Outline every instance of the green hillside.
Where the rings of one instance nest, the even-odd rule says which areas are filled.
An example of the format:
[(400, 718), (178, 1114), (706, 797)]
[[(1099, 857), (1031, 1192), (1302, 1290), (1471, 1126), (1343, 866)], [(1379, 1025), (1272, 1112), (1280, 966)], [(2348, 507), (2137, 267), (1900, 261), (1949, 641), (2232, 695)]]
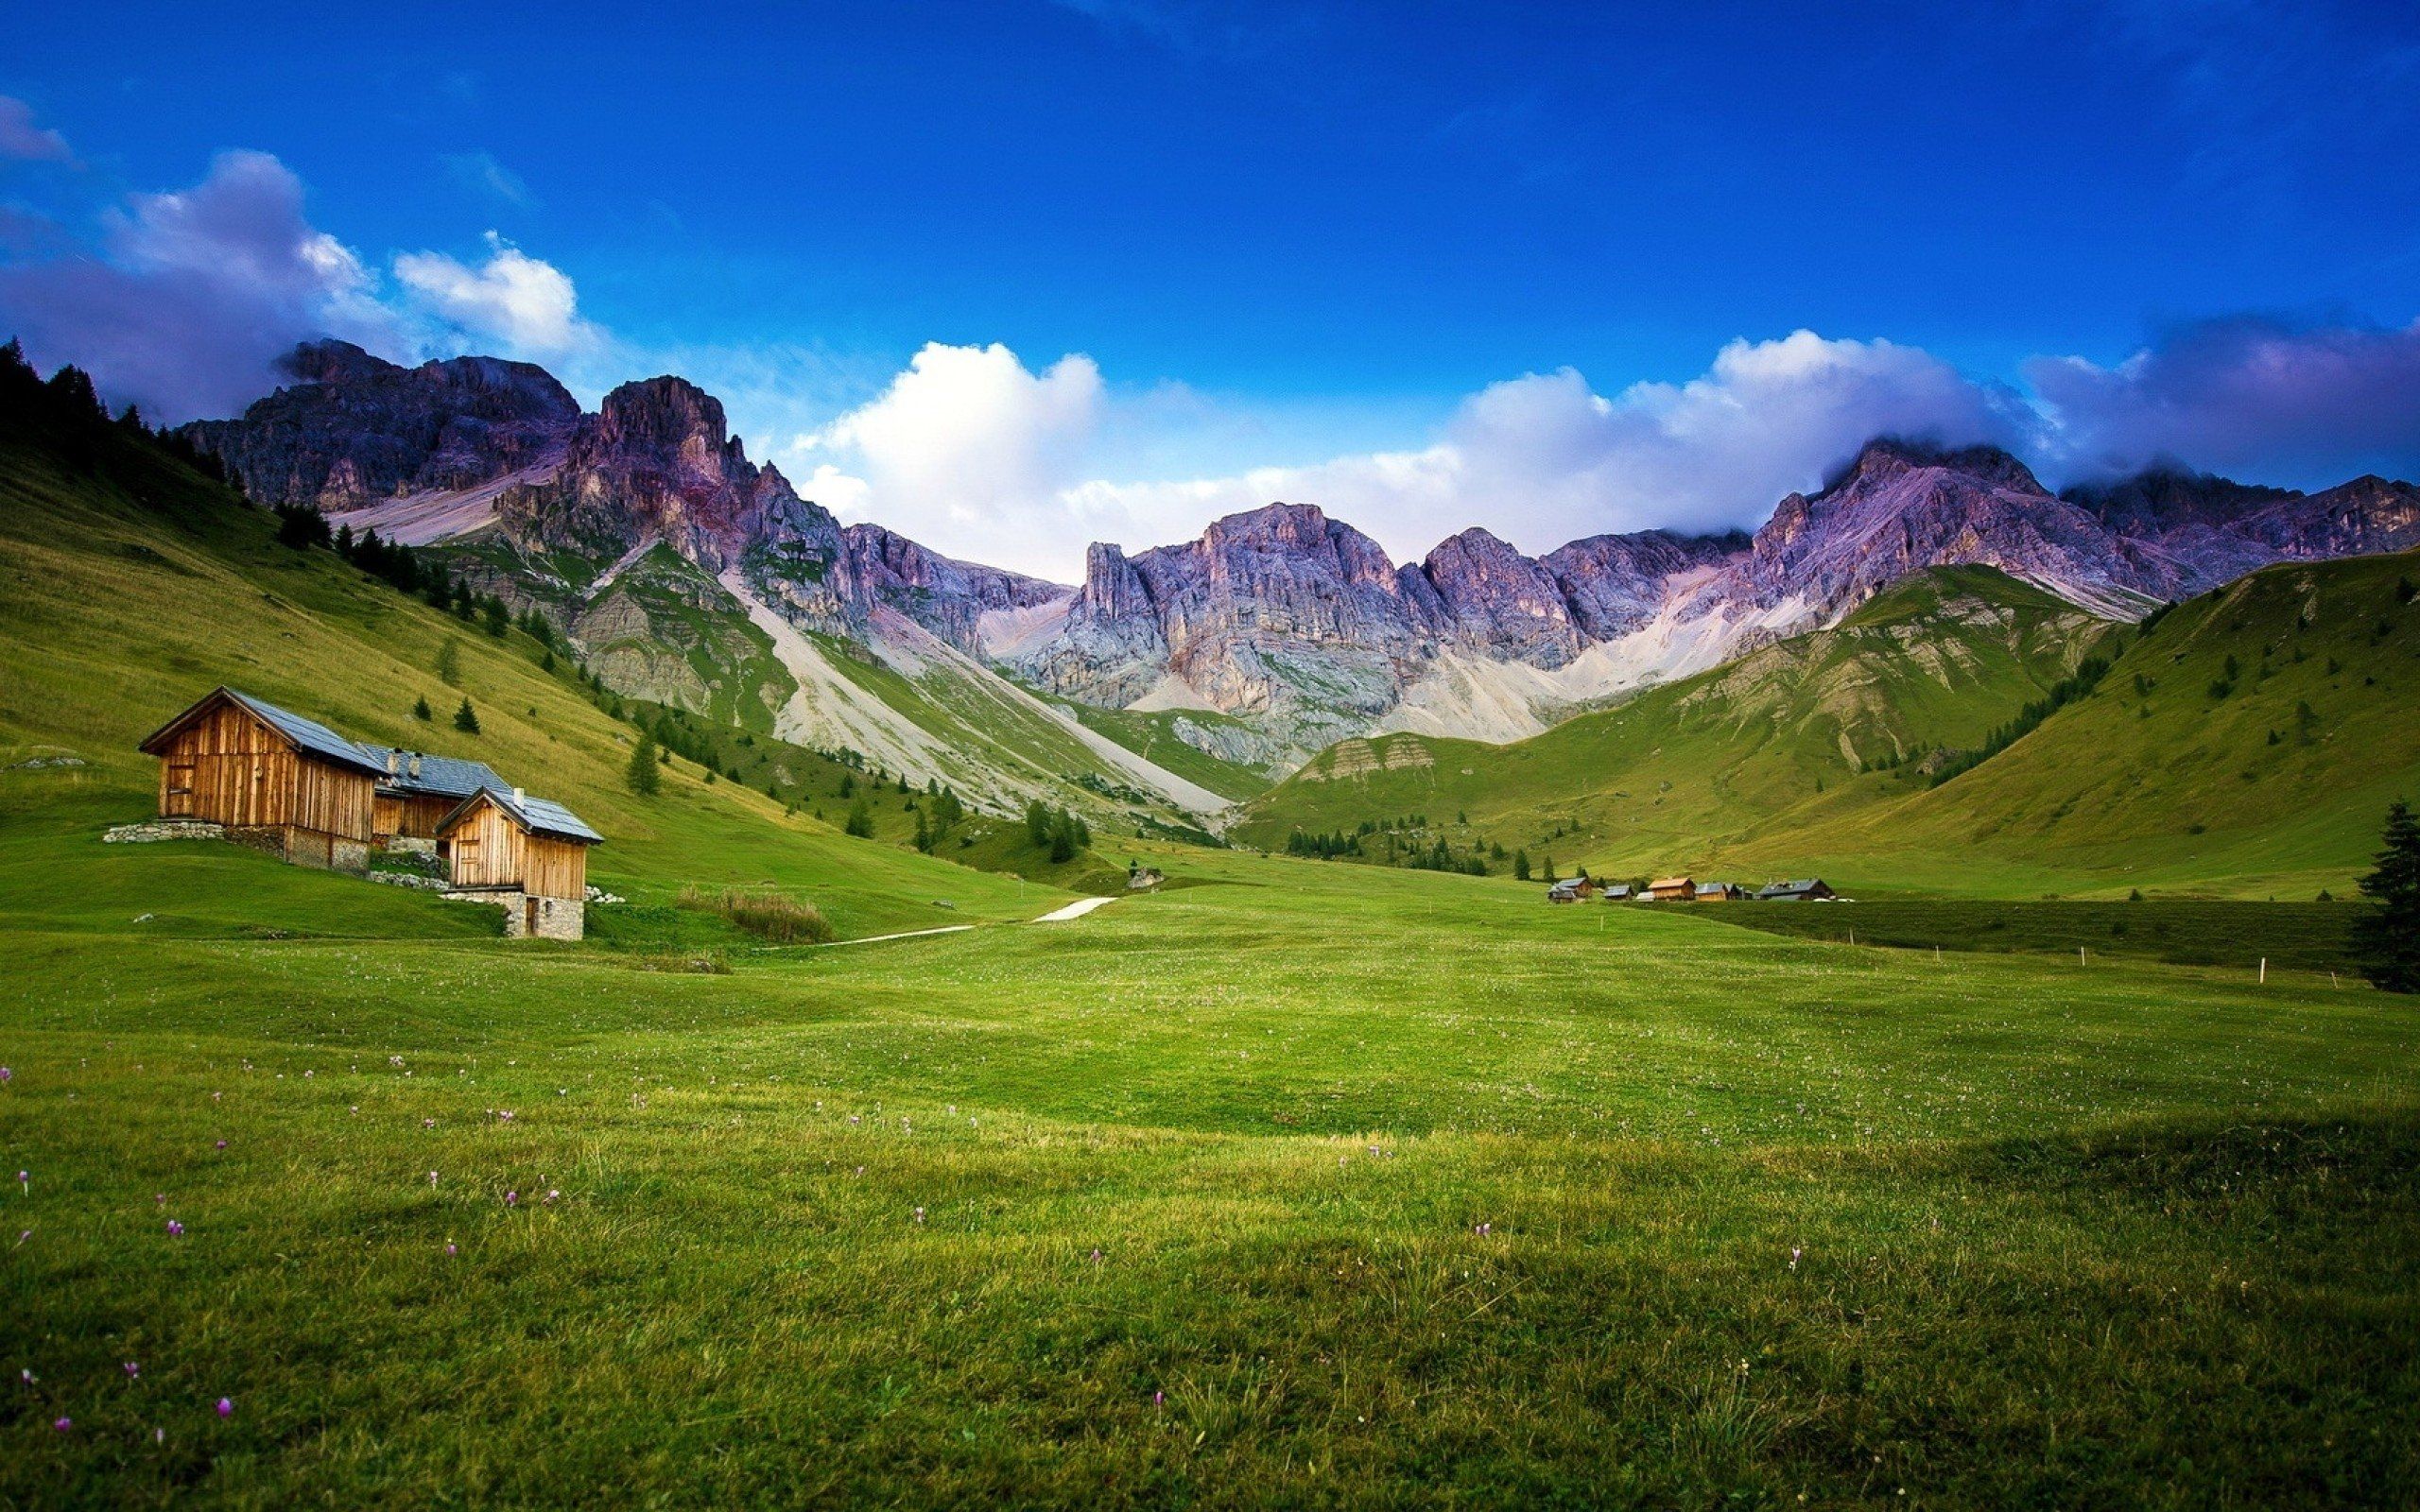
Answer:
[[(889, 845), (856, 840), (753, 791), (676, 760), (657, 798), (634, 798), (622, 783), (634, 730), (608, 716), (566, 662), (544, 670), (544, 647), (516, 630), (495, 638), (360, 574), (328, 551), (281, 545), (274, 522), (130, 432), (99, 424), (61, 425), (21, 404), (0, 414), (0, 899), (20, 915), (169, 914), (168, 894), (186, 928), (326, 933), (460, 933), (466, 911), (419, 894), (270, 868), (234, 847), (174, 847), (174, 859), (97, 844), (99, 829), (153, 813), (156, 766), (133, 744), (193, 697), (223, 681), (311, 714), (358, 738), (477, 759), (573, 807), (609, 837), (592, 858), (591, 881), (641, 905), (667, 902), (686, 885), (769, 885), (813, 901), (845, 936), (923, 926), (953, 918), (1014, 918), (1033, 913), (1037, 889)], [(467, 697), (482, 727), (475, 736), (455, 730), (449, 715)], [(195, 885), (162, 887), (164, 866)], [(24, 765), (65, 755), (82, 765)], [(435, 719), (414, 717), (416, 699), (425, 699)]]
[(1937, 752), (1981, 745), (1993, 727), (2028, 700), (2043, 696), (2089, 655), (2107, 654), (2127, 633), (2040, 590), (1981, 566), (1923, 573), (1874, 599), (1837, 627), (1758, 648), (1735, 662), (1506, 747), (1399, 733), (1339, 744), (1250, 806), (1236, 837), (1273, 850), (1293, 831), (1355, 833), (1360, 825), (1421, 816), (1420, 833), (1452, 845), (1518, 850), (1613, 874), (1696, 867), (1769, 836), (1797, 832), (1817, 817), (1889, 803), (1919, 786)]
[[(2411, 594), (2420, 565), (2411, 555), (2271, 568), (2132, 627), (2114, 627), (1986, 568), (1928, 572), (1877, 597), (1838, 627), (1767, 647), (1722, 667), (1509, 747), (1392, 735), (1337, 746), (1253, 805), (1239, 837), (1273, 849), (1293, 831), (1344, 832), (1410, 815), (1451, 843), (1511, 847), (1617, 877), (1666, 870), (1744, 879), (1820, 873), (1858, 891), (2006, 896), (2120, 896), (2140, 887), (2182, 895), (2310, 898), (2323, 888), (2343, 894), (2365, 865), (2388, 802), (2420, 791), (2420, 616)], [(2108, 664), (2097, 683), (2058, 685), (2089, 659)], [(2064, 701), (2034, 722), (2018, 716), (2056, 693)]]
[(1987, 854), (2013, 885), (2120, 895), (2134, 888), (2307, 899), (2325, 887), (2342, 896), (2366, 863), (2389, 802), (2420, 794), (2420, 558), (2406, 554), (2270, 568), (2181, 605), (2149, 624), (2097, 688), (1999, 754), (1887, 810), (1844, 816), (1803, 836), (1809, 854), (1872, 857), (1867, 872), (1937, 878), (1951, 891), (1963, 855)]

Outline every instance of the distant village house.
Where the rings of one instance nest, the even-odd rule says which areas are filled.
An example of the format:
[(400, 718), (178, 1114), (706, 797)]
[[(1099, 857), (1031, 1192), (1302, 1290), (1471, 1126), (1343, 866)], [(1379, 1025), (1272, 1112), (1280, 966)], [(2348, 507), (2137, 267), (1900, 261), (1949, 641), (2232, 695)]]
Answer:
[(1821, 879), (1799, 880), (1773, 882), (1759, 890), (1755, 896), (1758, 902), (1827, 901), (1837, 898), (1835, 891)]
[(1697, 885), (1692, 901), (1703, 902), (1743, 901), (1749, 897), (1746, 889), (1723, 882), (1710, 882)]
[(1591, 878), (1584, 875), (1555, 882), (1548, 889), (1548, 902), (1556, 903), (1577, 902), (1596, 894), (1599, 885)]
[(1646, 900), (1652, 902), (1691, 902), (1696, 894), (1696, 885), (1692, 879), (1685, 877), (1671, 877), (1651, 880), (1645, 893)]

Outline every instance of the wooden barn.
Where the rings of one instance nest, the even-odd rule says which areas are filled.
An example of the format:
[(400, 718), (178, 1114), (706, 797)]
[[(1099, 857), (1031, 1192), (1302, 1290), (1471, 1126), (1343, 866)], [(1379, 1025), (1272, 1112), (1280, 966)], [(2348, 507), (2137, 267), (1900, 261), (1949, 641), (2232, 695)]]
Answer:
[(1599, 888), (1594, 880), (1584, 875), (1557, 882), (1550, 885), (1547, 896), (1550, 902), (1559, 903), (1578, 902), (1593, 895)]
[(1743, 901), (1748, 897), (1746, 889), (1728, 883), (1714, 882), (1697, 885), (1691, 901), (1703, 902)]
[(141, 743), (139, 748), (161, 759), (159, 807), (162, 817), (222, 825), (232, 838), (265, 849), (292, 863), (355, 872), (366, 869), (373, 828), (374, 790), (381, 765), (359, 747), (320, 724), (221, 685), (196, 702)]
[(1693, 902), (1697, 891), (1694, 880), (1686, 877), (1671, 877), (1652, 880), (1643, 895), (1648, 902)]
[(1821, 879), (1799, 879), (1773, 882), (1758, 891), (1755, 896), (1759, 902), (1802, 902), (1829, 901), (1837, 897), (1836, 891)]
[(565, 807), (515, 789), (482, 788), (458, 804), (437, 827), (437, 836), (448, 859), (451, 896), (495, 902), (506, 910), (508, 936), (579, 939), (584, 931), (586, 850), (603, 838)]
[(439, 826), (465, 800), (482, 789), (509, 790), (510, 785), (490, 767), (481, 763), (366, 744), (360, 748), (384, 769), (376, 784), (372, 829), (374, 843), (394, 850), (435, 850)]

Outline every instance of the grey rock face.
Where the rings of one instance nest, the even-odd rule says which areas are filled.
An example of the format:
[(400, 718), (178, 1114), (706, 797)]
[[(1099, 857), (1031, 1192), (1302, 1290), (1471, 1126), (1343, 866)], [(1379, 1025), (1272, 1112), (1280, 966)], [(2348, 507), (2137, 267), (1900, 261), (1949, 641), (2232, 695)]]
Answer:
[(343, 341), (325, 340), (298, 347), (281, 365), (296, 382), (253, 404), (237, 420), (196, 422), (185, 430), (198, 446), (219, 456), (254, 500), (268, 504), (314, 504), (333, 514), (420, 490), (470, 487), (501, 474), (542, 463), (561, 452), (580, 414), (577, 401), (542, 367), (484, 357), (463, 357), (406, 369)]
[(860, 523), (841, 530), (845, 576), (855, 595), (893, 608), (962, 650), (979, 654), (978, 623), (985, 612), (1029, 608), (1067, 596), (1073, 591), (1037, 578), (946, 558), (879, 525)]

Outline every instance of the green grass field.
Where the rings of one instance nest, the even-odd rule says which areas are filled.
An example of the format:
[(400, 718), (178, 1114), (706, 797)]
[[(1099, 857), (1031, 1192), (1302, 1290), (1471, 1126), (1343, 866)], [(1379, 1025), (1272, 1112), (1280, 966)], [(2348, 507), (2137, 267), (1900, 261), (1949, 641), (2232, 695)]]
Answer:
[[(2394, 1504), (2420, 1490), (2408, 1418), (2420, 1398), (2420, 1125), (2410, 1095), (2420, 1042), (2406, 1003), (2309, 975), (1979, 954), (1930, 956), (1786, 939), (1673, 910), (1554, 909), (1502, 883), (1197, 852), (1159, 856), (1201, 884), (1079, 919), (827, 950), (739, 952), (728, 975), (663, 974), (604, 947), (534, 950), (381, 919), (389, 937), (246, 938), (233, 915), (162, 932), (120, 917), (151, 893), (188, 890), (197, 858), (160, 848), (57, 868), (121, 868), (110, 907), (27, 919), (24, 872), (3, 871), (11, 974), (0, 993), (0, 1160), (30, 1177), (7, 1194), (9, 1342), (0, 1497), (23, 1505), (294, 1502), (557, 1504), (609, 1478), (634, 1502), (1581, 1504)], [(377, 890), (233, 854), (207, 878), (219, 901), (348, 894)]]
[[(1106, 837), (1055, 886), (862, 839), (678, 762), (653, 799), (620, 785), (632, 730), (515, 637), (491, 638), (369, 582), (138, 454), (101, 457), (104, 483), (0, 450), (0, 1506), (647, 1504), (2385, 1507), (2420, 1500), (2419, 1023), (2409, 1002), (2307, 971), (2025, 952), (1883, 950), (1737, 927), (1753, 909), (1552, 907), (1515, 884)], [(570, 802), (609, 834), (591, 874), (619, 894), (579, 945), (501, 941), (492, 913), (208, 843), (108, 846), (100, 832), (150, 811), (152, 773), (132, 742), (199, 689), (225, 679), (368, 736), (480, 757)], [(679, 901), (686, 887), (770, 889), (818, 905), (846, 940), (773, 948)], [(1167, 869), (1171, 885), (1063, 923), (1028, 922), (1130, 857)], [(2308, 925), (2172, 902), (2102, 906), (2207, 936)], [(482, 710), (475, 738), (411, 718), (418, 695)], [(1888, 903), (1805, 909), (1862, 919)]]

